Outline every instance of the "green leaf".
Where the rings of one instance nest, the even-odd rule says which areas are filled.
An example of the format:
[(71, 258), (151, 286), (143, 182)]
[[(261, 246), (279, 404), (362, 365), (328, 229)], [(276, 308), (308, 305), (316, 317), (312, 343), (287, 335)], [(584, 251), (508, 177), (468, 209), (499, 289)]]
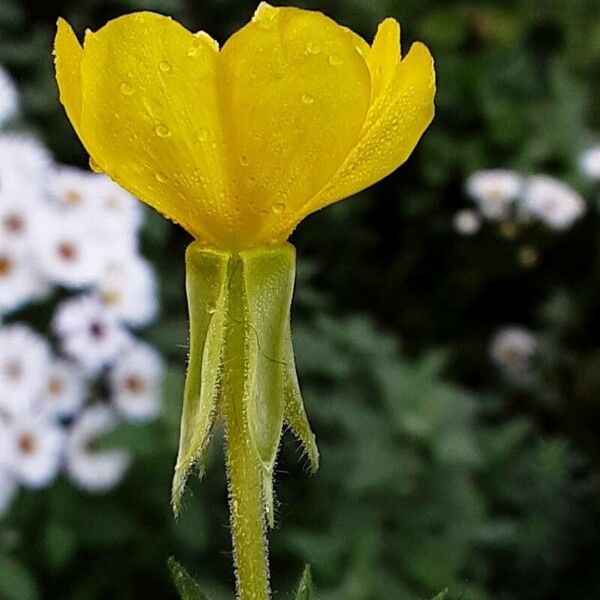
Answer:
[(179, 563), (172, 557), (170, 557), (167, 563), (172, 579), (179, 593), (182, 600), (209, 600), (207, 596), (201, 591), (198, 585), (195, 581)]
[(298, 589), (294, 600), (310, 600), (312, 595), (312, 579), (310, 565), (307, 565), (304, 570), (302, 577), (299, 583)]
[(50, 521), (47, 525), (44, 538), (44, 544), (47, 562), (49, 567), (57, 570), (66, 565), (72, 557), (76, 550), (77, 546), (77, 540), (74, 532), (62, 523), (57, 521)]
[(0, 597), (4, 600), (36, 600), (40, 597), (37, 585), (30, 571), (20, 562), (8, 556), (0, 556)]

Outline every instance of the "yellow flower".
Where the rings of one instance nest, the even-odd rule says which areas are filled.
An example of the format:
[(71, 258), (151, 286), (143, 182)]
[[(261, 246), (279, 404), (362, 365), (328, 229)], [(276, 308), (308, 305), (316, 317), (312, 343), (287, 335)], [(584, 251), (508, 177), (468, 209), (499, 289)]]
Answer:
[(416, 42), (401, 59), (398, 22), (389, 18), (381, 23), (372, 45), (322, 14), (293, 8), (274, 8), (262, 2), (251, 22), (233, 35), (219, 51), (218, 44), (204, 32), (193, 34), (169, 18), (146, 11), (114, 19), (97, 32), (87, 32), (82, 48), (69, 25), (60, 19), (55, 44), (56, 70), (62, 104), (96, 168), (108, 174), (123, 187), (186, 229), (204, 245), (230, 250), (283, 243), (304, 216), (362, 190), (390, 173), (406, 160), (434, 116), (435, 75), (431, 55), (423, 44)]

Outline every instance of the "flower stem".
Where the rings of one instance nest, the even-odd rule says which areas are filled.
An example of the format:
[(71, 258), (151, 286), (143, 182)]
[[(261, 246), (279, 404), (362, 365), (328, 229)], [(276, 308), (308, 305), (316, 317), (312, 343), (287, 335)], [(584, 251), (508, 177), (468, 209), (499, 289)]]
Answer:
[(265, 512), (261, 484), (261, 468), (255, 451), (252, 447), (248, 431), (248, 424), (243, 402), (245, 389), (246, 367), (246, 343), (245, 338), (247, 313), (241, 265), (235, 260), (230, 265), (228, 321), (223, 361), (222, 397), (226, 432), (226, 457), (228, 470), (230, 514), (234, 556), (236, 566), (237, 596), (240, 600), (266, 600), (270, 597), (265, 522)]

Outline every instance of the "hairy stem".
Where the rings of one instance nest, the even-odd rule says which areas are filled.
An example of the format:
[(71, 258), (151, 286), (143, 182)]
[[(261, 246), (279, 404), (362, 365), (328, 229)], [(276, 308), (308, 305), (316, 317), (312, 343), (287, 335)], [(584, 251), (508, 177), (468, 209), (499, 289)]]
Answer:
[(240, 262), (235, 261), (230, 262), (228, 320), (223, 364), (224, 368), (222, 390), (223, 406), (226, 431), (226, 455), (229, 483), (230, 518), (236, 571), (237, 597), (241, 600), (266, 600), (270, 597), (264, 507), (261, 488), (261, 468), (255, 451), (252, 447), (248, 431), (248, 425), (243, 403), (246, 372), (245, 359), (246, 302)]

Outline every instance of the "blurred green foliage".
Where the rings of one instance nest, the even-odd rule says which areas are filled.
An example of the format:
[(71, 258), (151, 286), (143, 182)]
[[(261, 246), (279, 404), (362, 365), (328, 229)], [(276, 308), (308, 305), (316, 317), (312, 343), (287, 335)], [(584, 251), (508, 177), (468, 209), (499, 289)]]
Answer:
[[(510, 240), (489, 226), (475, 239), (458, 238), (449, 225), (453, 210), (468, 203), (461, 188), (465, 177), (479, 167), (508, 167), (556, 174), (594, 197), (577, 173), (578, 152), (591, 141), (600, 118), (600, 8), (596, 0), (443, 2), (431, 0), (325, 0), (295, 4), (320, 9), (371, 38), (379, 20), (391, 14), (402, 21), (405, 49), (414, 38), (426, 41), (436, 58), (439, 88), (436, 119), (409, 163), (370, 191), (310, 218), (293, 237), (301, 258), (294, 321), (298, 366), (310, 418), (321, 446), (322, 468), (310, 479), (298, 465), (298, 445), (287, 436), (280, 457), (278, 527), (271, 535), (274, 588), (291, 598), (302, 565), (311, 562), (318, 599), (370, 600), (427, 598), (449, 586), (448, 600), (556, 600), (600, 597), (600, 580), (594, 560), (600, 549), (598, 490), (600, 393), (600, 223), (595, 209), (569, 233), (560, 236), (533, 228)], [(165, 562), (173, 554), (194, 573), (211, 599), (231, 598), (232, 579), (225, 482), (218, 439), (213, 445), (205, 481), (194, 482), (179, 523), (174, 523), (169, 508), (170, 479), (175, 456), (187, 339), (183, 265), (186, 234), (149, 213), (143, 242), (160, 275), (163, 307), (159, 321), (145, 334), (168, 358), (163, 420), (147, 427), (119, 429), (107, 442), (131, 447), (137, 459), (125, 484), (107, 496), (88, 496), (61, 481), (45, 492), (20, 495), (10, 516), (0, 521), (0, 596), (2, 600), (176, 598)], [(86, 166), (87, 160), (57, 102), (50, 52), (55, 18), (61, 14), (81, 33), (127, 11), (149, 9), (171, 14), (193, 29), (206, 29), (221, 41), (250, 17), (255, 5), (245, 0), (58, 0), (52, 3), (0, 0), (0, 61), (16, 78), (24, 99), (21, 126), (36, 131), (61, 161)], [(496, 327), (514, 321), (541, 331), (545, 356), (534, 386), (511, 386), (499, 377), (487, 360), (486, 346)], [(541, 260), (529, 269), (520, 266), (515, 256), (522, 244), (535, 244)]]

